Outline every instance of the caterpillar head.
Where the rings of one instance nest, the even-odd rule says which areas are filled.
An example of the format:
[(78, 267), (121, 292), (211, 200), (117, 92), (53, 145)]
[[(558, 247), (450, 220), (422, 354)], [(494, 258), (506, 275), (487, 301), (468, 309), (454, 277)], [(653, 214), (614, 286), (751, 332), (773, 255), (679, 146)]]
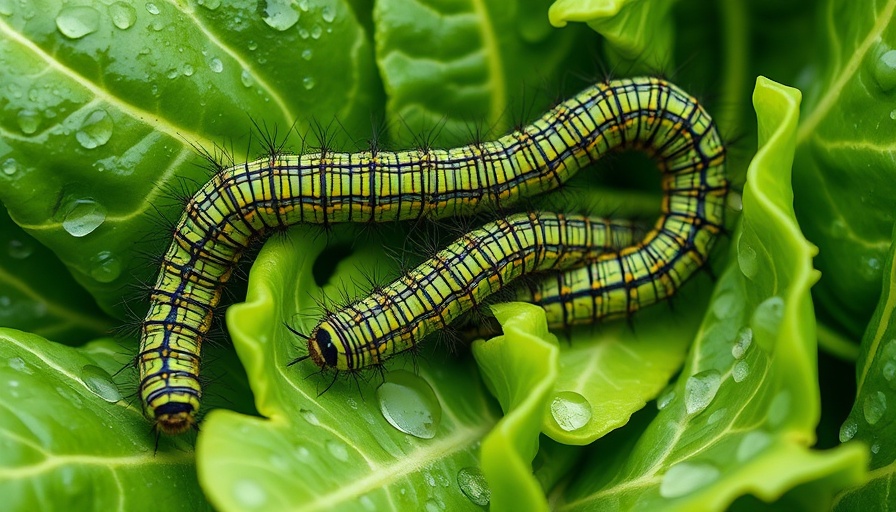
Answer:
[(348, 370), (347, 361), (343, 353), (341, 354), (335, 341), (338, 335), (327, 322), (323, 322), (314, 328), (308, 337), (308, 354), (314, 363), (322, 368), (326, 368), (342, 370)]

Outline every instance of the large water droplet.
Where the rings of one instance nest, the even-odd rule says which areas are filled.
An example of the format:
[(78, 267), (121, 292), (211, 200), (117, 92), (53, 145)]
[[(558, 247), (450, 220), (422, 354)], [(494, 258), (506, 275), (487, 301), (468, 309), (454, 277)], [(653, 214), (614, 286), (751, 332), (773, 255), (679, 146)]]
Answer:
[(889, 50), (880, 55), (874, 63), (872, 67), (872, 73), (881, 90), (887, 93), (896, 86), (896, 50)]
[(743, 358), (752, 343), (753, 333), (752, 329), (748, 327), (742, 327), (739, 331), (735, 339), (735, 343), (732, 349), (732, 355), (735, 359), (739, 359)]
[(41, 116), (35, 111), (28, 109), (23, 109), (18, 112), (17, 117), (18, 124), (23, 134), (30, 135), (36, 132), (40, 126)]
[(723, 320), (733, 318), (739, 316), (743, 310), (743, 302), (736, 294), (730, 291), (724, 291), (714, 298), (711, 306), (712, 310), (716, 317)]
[(674, 498), (683, 496), (695, 491), (708, 485), (713, 482), (719, 477), (720, 473), (719, 469), (714, 466), (707, 463), (703, 463), (681, 462), (670, 467), (663, 477), (661, 482), (659, 491), (660, 495), (666, 498)]
[(774, 296), (765, 300), (758, 305), (751, 318), (750, 324), (754, 332), (754, 337), (758, 344), (765, 350), (769, 351), (773, 349), (774, 344), (784, 313), (784, 300), (780, 297)]
[(113, 130), (113, 121), (106, 111), (102, 109), (96, 109), (84, 118), (79, 129), (76, 133), (76, 138), (83, 148), (92, 149), (106, 144), (111, 137)]
[(253, 83), (253, 78), (251, 72), (247, 69), (244, 68), (241, 73), (241, 80), (242, 84), (246, 87), (251, 87)]
[(478, 505), (485, 506), (489, 504), (490, 500), (490, 489), (486, 480), (478, 467), (466, 467), (459, 470), (457, 477), (457, 482), (461, 490), (470, 501)]
[(221, 73), (223, 70), (223, 62), (219, 58), (215, 57), (210, 59), (208, 63), (210, 68), (212, 72), (217, 73)]
[(316, 415), (312, 411), (303, 409), (300, 412), (303, 418), (310, 424), (315, 426), (319, 426), (320, 422)]
[(853, 438), (857, 432), (858, 428), (858, 423), (852, 418), (848, 418), (843, 424), (839, 432), (839, 439), (841, 443), (845, 443)]
[(739, 267), (744, 276), (752, 280), (758, 272), (758, 266), (759, 268), (757, 253), (753, 245), (745, 241), (745, 237), (741, 235), (738, 241), (737, 254), (737, 258)]
[(150, 2), (145, 4), (146, 9), (149, 13), (153, 15), (157, 15), (160, 14), (160, 10), (156, 4)]
[(315, 79), (311, 76), (307, 76), (303, 78), (303, 85), (306, 90), (310, 90), (314, 87), (315, 83)]
[(287, 30), (296, 24), (299, 19), (299, 13), (292, 8), (290, 1), (276, 0), (268, 0), (264, 11), (265, 15), (263, 19), (267, 25), (276, 30), (281, 31)]
[(745, 361), (738, 361), (734, 366), (732, 370), (732, 377), (735, 382), (739, 383), (746, 379), (749, 374), (749, 364)]
[(886, 411), (887, 405), (886, 396), (882, 391), (877, 391), (866, 396), (863, 402), (863, 411), (865, 419), (869, 425), (875, 425), (882, 417)]
[(425, 380), (418, 376), (402, 370), (398, 370), (388, 373), (385, 381), (376, 391), (381, 412), (386, 420), (396, 429), (419, 438), (430, 439), (434, 437), (438, 429), (441, 417), (442, 409), (437, 397), (431, 387)]
[(730, 191), (726, 199), (727, 206), (734, 211), (739, 212), (743, 211), (743, 199), (742, 194), (736, 191)]
[(690, 415), (698, 414), (708, 407), (716, 395), (721, 383), (721, 375), (717, 370), (711, 369), (695, 374), (688, 378), (685, 385), (685, 404), (687, 413)]
[(100, 204), (91, 199), (82, 199), (75, 201), (70, 205), (62, 223), (63, 228), (71, 235), (77, 237), (82, 237), (88, 235), (103, 223), (106, 217), (106, 209)]
[(243, 479), (235, 483), (232, 488), (233, 496), (238, 503), (245, 507), (252, 508), (258, 508), (264, 506), (268, 500), (268, 495), (265, 489), (254, 480)]
[(560, 391), (553, 399), (550, 405), (550, 409), (552, 417), (559, 427), (563, 430), (569, 432), (577, 430), (588, 424), (592, 417), (592, 406), (585, 397), (578, 393), (570, 391)]
[(78, 39), (94, 32), (99, 28), (100, 15), (94, 8), (87, 6), (70, 6), (62, 9), (56, 19), (56, 24), (59, 31), (65, 36), (72, 39)]
[(82, 380), (89, 389), (105, 400), (112, 403), (118, 402), (121, 398), (120, 392), (117, 386), (113, 381), (111, 376), (103, 369), (94, 365), (87, 365), (83, 367), (81, 372)]
[(110, 283), (120, 276), (122, 268), (121, 262), (109, 251), (102, 251), (90, 258), (90, 275), (97, 281), (103, 283)]
[(27, 241), (22, 241), (15, 239), (11, 239), (7, 245), (7, 252), (11, 258), (20, 260), (25, 259), (34, 253), (34, 244)]
[(18, 165), (15, 159), (11, 158), (7, 158), (0, 167), (5, 175), (10, 176), (14, 175), (18, 169)]
[(122, 30), (126, 30), (132, 26), (136, 21), (136, 10), (130, 5), (124, 2), (116, 2), (109, 6), (109, 13), (113, 23), (116, 27)]
[(768, 433), (760, 430), (748, 432), (741, 440), (738, 446), (736, 458), (742, 463), (752, 458), (771, 444), (772, 440)]
[(191, 77), (194, 73), (194, 69), (192, 65), (188, 64), (184, 64), (182, 68), (182, 74), (187, 77)]
[(329, 453), (335, 458), (343, 462), (348, 460), (348, 452), (346, 446), (342, 443), (338, 441), (332, 440), (325, 441), (325, 445)]
[(673, 385), (670, 385), (659, 395), (656, 401), (656, 405), (658, 410), (662, 410), (666, 408), (674, 399), (676, 397), (676, 393)]
[(11, 16), (13, 13), (13, 4), (12, 6), (14, 0), (0, 0), (0, 15), (7, 16)]
[(328, 23), (332, 23), (336, 17), (336, 13), (335, 8), (331, 5), (327, 5), (323, 7), (321, 14), (323, 20)]
[(33, 371), (21, 357), (11, 357), (7, 362), (8, 366), (12, 369), (16, 371), (24, 373), (29, 375), (33, 374)]

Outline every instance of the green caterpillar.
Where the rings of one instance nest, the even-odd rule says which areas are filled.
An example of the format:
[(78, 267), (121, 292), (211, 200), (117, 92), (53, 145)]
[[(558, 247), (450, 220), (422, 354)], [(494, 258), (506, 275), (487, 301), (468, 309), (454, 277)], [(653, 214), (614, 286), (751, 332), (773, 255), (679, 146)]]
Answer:
[[(704, 219), (717, 222), (714, 188), (724, 188), (724, 178), (716, 175), (724, 159), (724, 149), (709, 117), (693, 98), (675, 86), (655, 77), (616, 80), (591, 86), (524, 127), (496, 140), (446, 150), (376, 151), (349, 153), (323, 152), (299, 155), (275, 155), (222, 169), (192, 197), (180, 219), (150, 297), (150, 307), (142, 325), (137, 363), (140, 373), (139, 390), (145, 413), (157, 430), (169, 434), (181, 433), (195, 425), (201, 394), (199, 375), (201, 343), (209, 328), (223, 286), (246, 247), (275, 228), (301, 223), (378, 222), (463, 215), (510, 206), (517, 200), (556, 188), (579, 170), (613, 149), (642, 148), (659, 160), (670, 191), (684, 190), (667, 196), (670, 215), (700, 208), (710, 210)], [(707, 243), (702, 224), (694, 242), (703, 250)]]

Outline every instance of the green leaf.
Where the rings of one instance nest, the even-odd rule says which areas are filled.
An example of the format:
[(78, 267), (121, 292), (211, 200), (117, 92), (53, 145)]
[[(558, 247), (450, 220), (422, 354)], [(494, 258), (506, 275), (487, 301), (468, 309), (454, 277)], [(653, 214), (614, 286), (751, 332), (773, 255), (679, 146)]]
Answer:
[(159, 503), (178, 510), (208, 509), (196, 480), (192, 450), (187, 438), (159, 439), (159, 451), (155, 452), (155, 441), (137, 403), (124, 397), (124, 387), (120, 387), (111, 377), (127, 365), (127, 358), (122, 362), (121, 347), (106, 338), (76, 349), (52, 343), (38, 336), (0, 327), (0, 454), (0, 491), (6, 508), (13, 510), (42, 510), (64, 508), (72, 510), (156, 510)]
[(592, 466), (572, 482), (557, 509), (572, 510), (601, 506), (614, 508), (723, 510), (739, 496), (750, 493), (766, 501), (777, 499), (794, 486), (815, 481), (814, 495), (829, 500), (834, 491), (857, 483), (863, 477), (864, 451), (848, 445), (829, 452), (809, 452), (819, 414), (818, 388), (816, 383), (814, 321), (808, 288), (818, 278), (810, 263), (815, 250), (802, 236), (793, 216), (789, 178), (798, 116), (799, 92), (760, 77), (753, 96), (759, 124), (760, 149), (749, 168), (741, 227), (735, 235), (737, 257), (721, 277), (710, 307), (686, 364), (669, 400), (633, 446), (609, 464)]
[(386, 106), (390, 133), (402, 146), (437, 143), (444, 147), (469, 143), (472, 138), (486, 139), (504, 133), (519, 120), (520, 111), (537, 115), (547, 104), (547, 99), (536, 94), (536, 101), (518, 105), (521, 93), (543, 86), (546, 79), (560, 72), (574, 44), (580, 41), (582, 31), (554, 31), (545, 18), (542, 2), (535, 0), (508, 3), (501, 0), (466, 0), (461, 2), (445, 0), (382, 0), (374, 4), (378, 63), (388, 99)]
[(837, 510), (859, 510), (865, 508), (895, 508), (896, 503), (889, 490), (896, 476), (896, 447), (891, 441), (896, 433), (896, 417), (893, 412), (896, 401), (896, 302), (896, 242), (891, 247), (884, 263), (883, 284), (880, 300), (863, 338), (857, 365), (858, 390), (853, 408), (840, 430), (840, 442), (861, 441), (870, 449), (870, 480), (861, 487), (847, 491), (838, 497)]
[[(3, 64), (0, 157), (0, 200), (8, 209), (13, 220), (57, 255), (104, 309), (123, 317), (122, 290), (154, 273), (139, 257), (140, 251), (157, 255), (169, 241), (158, 225), (160, 212), (171, 219), (180, 215), (181, 203), (166, 196), (186, 196), (208, 177), (192, 145), (214, 152), (215, 143), (224, 145), (239, 162), (265, 149), (247, 148), (252, 119), (269, 132), (261, 134), (278, 144), (293, 123), (310, 147), (318, 144), (317, 136), (335, 119), (347, 130), (369, 132), (369, 116), (377, 100), (372, 45), (349, 5), (339, 1), (302, 10), (300, 6), (272, 2), (261, 9), (255, 0), (227, 2), (151, 2), (132, 5), (122, 2), (40, 0), (33, 2), (6, 2), (0, 22), (0, 58)], [(334, 130), (326, 137), (331, 144), (344, 147), (347, 136)], [(118, 268), (117, 275), (100, 269)], [(299, 142), (294, 135), (286, 148)]]
[(92, 297), (75, 282), (65, 268), (53, 254), (13, 223), (5, 209), (0, 208), (0, 288), (3, 292), (0, 296), (0, 327), (8, 327), (26, 331), (64, 343), (77, 344), (107, 333), (116, 325), (96, 306)]
[(822, 37), (814, 52), (817, 60), (806, 70), (809, 75), (803, 121), (797, 134), (797, 154), (794, 166), (795, 208), (806, 235), (820, 250), (816, 262), (823, 278), (813, 293), (824, 312), (857, 340), (870, 317), (877, 299), (882, 268), (895, 219), (892, 199), (896, 193), (896, 167), (891, 156), (896, 132), (896, 24), (892, 23), (896, 9), (896, 0), (857, 3), (840, 0), (829, 0), (824, 5), (819, 28)]

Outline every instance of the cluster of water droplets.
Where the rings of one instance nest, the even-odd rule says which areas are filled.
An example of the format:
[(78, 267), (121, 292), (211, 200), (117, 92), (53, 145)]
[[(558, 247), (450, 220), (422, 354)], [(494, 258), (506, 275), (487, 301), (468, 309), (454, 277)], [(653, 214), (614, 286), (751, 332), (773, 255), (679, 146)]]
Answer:
[[(864, 423), (869, 430), (881, 430), (881, 426), (888, 424), (892, 419), (884, 420), (890, 405), (888, 397), (892, 391), (896, 389), (896, 339), (890, 339), (883, 343), (877, 355), (871, 354), (881, 361), (872, 368), (879, 368), (882, 380), (876, 375), (869, 374), (865, 378), (864, 386), (868, 388), (868, 391), (863, 390), (864, 397), (841, 427), (839, 434), (840, 442), (847, 442), (855, 437)], [(876, 436), (872, 436), (871, 447), (872, 454), (876, 455), (880, 448), (880, 444), (877, 440)], [(885, 389), (875, 389), (885, 385)]]

